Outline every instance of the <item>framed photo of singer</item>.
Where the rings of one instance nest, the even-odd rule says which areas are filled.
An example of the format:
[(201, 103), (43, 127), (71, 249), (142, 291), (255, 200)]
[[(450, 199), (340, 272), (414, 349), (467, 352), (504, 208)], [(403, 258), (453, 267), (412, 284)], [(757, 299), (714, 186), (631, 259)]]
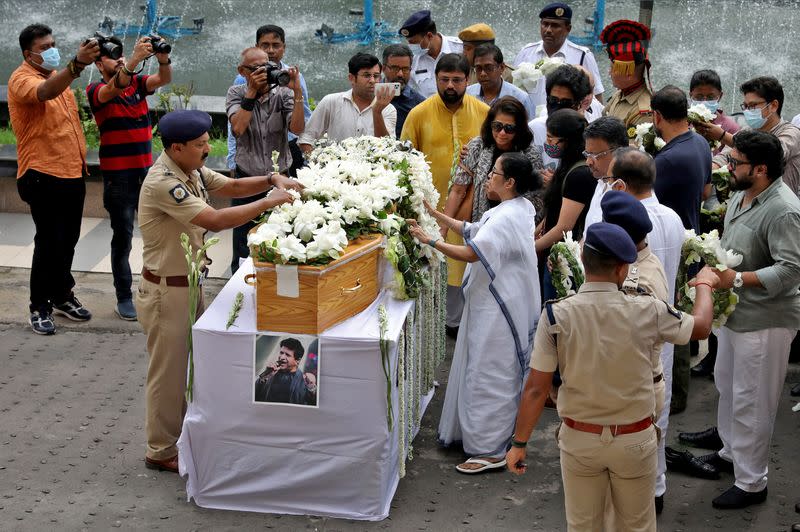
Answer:
[(265, 335), (256, 335), (253, 363), (254, 386), (253, 391), (253, 403), (260, 405), (284, 405), (311, 408), (318, 408), (319, 388), (320, 341), (318, 337), (305, 335)]

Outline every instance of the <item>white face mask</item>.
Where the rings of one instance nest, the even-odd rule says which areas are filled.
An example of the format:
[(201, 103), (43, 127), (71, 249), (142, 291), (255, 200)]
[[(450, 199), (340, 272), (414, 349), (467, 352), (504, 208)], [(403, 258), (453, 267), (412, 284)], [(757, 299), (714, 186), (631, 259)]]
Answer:
[(428, 48), (422, 48), (420, 44), (410, 44), (408, 45), (412, 52), (414, 56), (420, 56), (428, 53)]

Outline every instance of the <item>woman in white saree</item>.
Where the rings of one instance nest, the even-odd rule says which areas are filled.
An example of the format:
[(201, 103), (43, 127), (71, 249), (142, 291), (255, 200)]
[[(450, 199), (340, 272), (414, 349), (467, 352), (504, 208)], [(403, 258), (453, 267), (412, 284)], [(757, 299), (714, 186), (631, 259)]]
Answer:
[(465, 302), (449, 378), (439, 429), (439, 439), (444, 446), (460, 442), (469, 458), (455, 468), (460, 472), (470, 474), (505, 467), (504, 457), (512, 436), (519, 399), (528, 366), (533, 337), (541, 310), (540, 293), (533, 236), (535, 229), (535, 208), (521, 195), (541, 187), (541, 178), (524, 155), (513, 151), (498, 158), (486, 182), (486, 194), (501, 204), (484, 213), (479, 222), (472, 223), (455, 220), (426, 206), (441, 225), (463, 235), (466, 246), (449, 244), (435, 236), (427, 235), (413, 220), (409, 220), (412, 235), (421, 242), (433, 246), (445, 255), (468, 263), (462, 286)]

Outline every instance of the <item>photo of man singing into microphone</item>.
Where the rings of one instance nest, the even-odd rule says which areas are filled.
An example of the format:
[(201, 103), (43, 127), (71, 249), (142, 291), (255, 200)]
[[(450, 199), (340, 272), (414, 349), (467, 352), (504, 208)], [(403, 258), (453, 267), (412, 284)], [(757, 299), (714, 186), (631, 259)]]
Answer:
[(319, 340), (315, 337), (305, 336), (295, 337), (262, 335), (257, 338), (255, 347), (254, 364), (255, 383), (254, 388), (254, 403), (273, 403), (317, 407), (319, 364)]

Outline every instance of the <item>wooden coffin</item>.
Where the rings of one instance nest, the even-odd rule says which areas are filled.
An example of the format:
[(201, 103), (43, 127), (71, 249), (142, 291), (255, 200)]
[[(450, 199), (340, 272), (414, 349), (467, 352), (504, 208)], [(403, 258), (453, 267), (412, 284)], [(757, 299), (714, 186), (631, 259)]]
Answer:
[(376, 299), (379, 289), (379, 269), (383, 235), (375, 234), (351, 241), (340, 258), (324, 266), (297, 265), (297, 297), (289, 297), (278, 294), (278, 272), (275, 264), (254, 261), (255, 273), (246, 275), (245, 282), (255, 286), (256, 322), (257, 330), (316, 335), (364, 310)]

